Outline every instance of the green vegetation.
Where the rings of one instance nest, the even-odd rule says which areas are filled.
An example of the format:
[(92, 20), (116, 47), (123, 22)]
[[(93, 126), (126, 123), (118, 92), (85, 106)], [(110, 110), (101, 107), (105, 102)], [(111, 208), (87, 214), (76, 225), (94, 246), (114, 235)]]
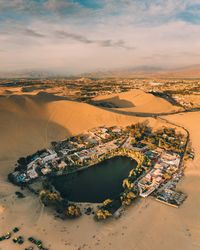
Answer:
[(39, 195), (42, 202), (45, 206), (50, 205), (56, 205), (54, 206), (58, 205), (61, 200), (61, 199), (60, 195), (56, 192), (52, 192), (48, 190), (42, 190)]
[(75, 204), (72, 204), (68, 205), (65, 211), (65, 213), (66, 217), (71, 218), (76, 218), (81, 216), (81, 212), (80, 208), (76, 205)]
[(107, 210), (102, 208), (100, 209), (96, 212), (95, 217), (98, 221), (107, 219), (108, 218), (112, 216), (112, 214)]
[(120, 197), (122, 204), (123, 205), (129, 206), (132, 202), (137, 196), (137, 194), (132, 191), (129, 191), (133, 189), (133, 187), (130, 188), (132, 189), (127, 188), (129, 189), (125, 189), (125, 190)]
[(176, 153), (180, 154), (184, 152), (184, 150), (186, 142), (186, 137), (181, 133), (176, 133), (176, 130), (173, 128), (169, 128), (165, 127), (161, 129), (152, 134), (147, 137), (144, 137), (143, 141), (142, 142), (146, 143), (152, 147), (152, 148), (157, 147), (159, 147), (167, 151), (172, 151), (175, 153)]
[(61, 198), (60, 194), (58, 192), (54, 192), (49, 190), (42, 190), (40, 193), (40, 198), (42, 202), (45, 206), (54, 206), (58, 212), (62, 214), (65, 218), (76, 218), (81, 216), (81, 211), (79, 207), (77, 205), (73, 204), (68, 204), (68, 201), (65, 200)]
[(188, 145), (186, 149), (185, 155), (184, 156), (184, 160), (192, 159), (193, 161), (194, 157), (194, 151), (192, 147), (191, 143), (188, 143)]

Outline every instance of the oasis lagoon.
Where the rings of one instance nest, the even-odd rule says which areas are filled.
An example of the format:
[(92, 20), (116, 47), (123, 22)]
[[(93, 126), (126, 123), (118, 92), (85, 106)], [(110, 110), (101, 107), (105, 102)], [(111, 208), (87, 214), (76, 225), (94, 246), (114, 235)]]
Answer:
[(85, 202), (98, 203), (102, 202), (106, 199), (115, 199), (123, 190), (122, 184), (124, 179), (128, 177), (130, 171), (137, 166), (137, 162), (129, 157), (123, 156), (117, 156), (110, 159), (105, 160), (100, 163), (77, 172), (66, 175), (53, 177), (51, 180), (53, 185), (60, 193), (62, 197), (75, 202)]

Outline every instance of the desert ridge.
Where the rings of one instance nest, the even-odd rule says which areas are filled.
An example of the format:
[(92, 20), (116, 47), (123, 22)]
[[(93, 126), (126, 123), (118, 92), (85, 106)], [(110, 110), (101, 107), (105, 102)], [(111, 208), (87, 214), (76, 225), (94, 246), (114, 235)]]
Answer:
[(128, 111), (146, 113), (156, 113), (169, 112), (176, 111), (180, 110), (180, 107), (175, 106), (170, 103), (162, 98), (152, 95), (154, 94), (144, 92), (144, 91), (137, 89), (135, 89), (130, 91), (108, 95), (104, 95), (98, 96), (93, 99), (97, 104), (102, 102), (107, 103), (105, 102), (110, 103), (112, 104), (119, 109)]

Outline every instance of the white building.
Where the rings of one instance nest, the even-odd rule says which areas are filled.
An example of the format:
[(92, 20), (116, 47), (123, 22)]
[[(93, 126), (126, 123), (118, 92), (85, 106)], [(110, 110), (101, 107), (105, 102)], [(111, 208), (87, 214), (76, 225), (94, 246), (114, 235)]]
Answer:
[(42, 157), (42, 162), (45, 163), (54, 159), (57, 157), (57, 153), (55, 151), (49, 150), (50, 155), (48, 155), (43, 158)]

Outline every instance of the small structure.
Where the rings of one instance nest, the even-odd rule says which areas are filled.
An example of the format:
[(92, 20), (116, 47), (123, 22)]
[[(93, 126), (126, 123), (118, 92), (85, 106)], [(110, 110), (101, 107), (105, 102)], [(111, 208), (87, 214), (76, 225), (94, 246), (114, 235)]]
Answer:
[(157, 194), (156, 199), (156, 200), (171, 206), (178, 208), (184, 201), (187, 197), (187, 195), (181, 192), (176, 191), (169, 189), (165, 189), (163, 190)]

